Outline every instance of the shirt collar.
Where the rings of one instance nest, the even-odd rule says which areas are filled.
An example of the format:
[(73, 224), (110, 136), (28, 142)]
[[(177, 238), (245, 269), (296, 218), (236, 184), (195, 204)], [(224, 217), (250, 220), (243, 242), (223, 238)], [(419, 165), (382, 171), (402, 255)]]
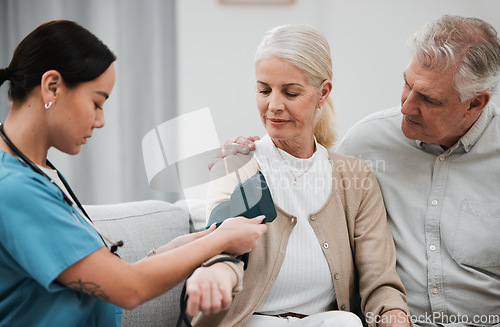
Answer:
[[(267, 151), (272, 151), (277, 153), (275, 149), (274, 151), (275, 146), (270, 136), (266, 133), (261, 139), (260, 141), (256, 141), (262, 146), (264, 146)], [(313, 135), (315, 146), (315, 151), (313, 154), (313, 156), (317, 153), (320, 148), (324, 148), (323, 146), (318, 143), (315, 136)], [(292, 158), (296, 158), (284, 151), (283, 152), (284, 154), (291, 157)]]
[[(470, 150), (475, 144), (479, 139), (482, 134), (490, 123), (493, 116), (493, 109), (491, 104), (488, 104), (483, 110), (476, 122), (472, 125), (470, 129), (458, 140), (456, 144), (449, 149), (455, 149), (461, 145), (463, 145), (465, 152), (469, 152)], [(417, 140), (416, 139), (416, 143), (419, 148), (424, 147), (427, 143)]]
[[(260, 139), (259, 141), (255, 142), (256, 146), (256, 155), (265, 157), (269, 160), (276, 160), (280, 161), (282, 160), (279, 154), (278, 150), (275, 146), (270, 136), (267, 134)], [(313, 156), (318, 156), (321, 158), (326, 158), (329, 160), (328, 150), (323, 146), (317, 142), (315, 135), (314, 139), (316, 150), (310, 158), (304, 159), (300, 159), (293, 156), (282, 150), (282, 156), (290, 162), (291, 165), (296, 164), (302, 167), (302, 163), (299, 162), (303, 161), (312, 160)]]

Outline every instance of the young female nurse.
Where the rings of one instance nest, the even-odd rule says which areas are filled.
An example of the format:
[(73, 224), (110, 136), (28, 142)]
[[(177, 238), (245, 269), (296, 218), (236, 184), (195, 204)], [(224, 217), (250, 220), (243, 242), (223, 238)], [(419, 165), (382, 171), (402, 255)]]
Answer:
[[(156, 254), (134, 263), (126, 263), (107, 249), (102, 236), (95, 229), (63, 177), (47, 159), (47, 153), (51, 146), (67, 154), (77, 154), (96, 129), (104, 126), (103, 107), (111, 92), (115, 82), (114, 55), (98, 38), (81, 26), (72, 21), (51, 21), (36, 28), (17, 47), (7, 68), (0, 70), (0, 86), (8, 80), (11, 109), (0, 129), (0, 326), (120, 326), (121, 308), (131, 309), (167, 291), (183, 280), (204, 261), (221, 252), (240, 254), (250, 251), (267, 228), (260, 219), (233, 218), (224, 223), (216, 231), (213, 227), (203, 232), (178, 238), (157, 250)], [(121, 244), (112, 242), (114, 249)]]

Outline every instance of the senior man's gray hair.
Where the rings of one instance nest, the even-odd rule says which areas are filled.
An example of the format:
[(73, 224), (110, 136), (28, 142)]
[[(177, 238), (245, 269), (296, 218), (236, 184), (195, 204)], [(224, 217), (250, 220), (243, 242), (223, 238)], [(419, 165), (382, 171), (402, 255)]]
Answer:
[(409, 41), (412, 59), (429, 69), (437, 69), (444, 70), (450, 68), (455, 69), (454, 86), (460, 97), (461, 101), (469, 100), (481, 92), (486, 91), (494, 94), (497, 88), (500, 69), (500, 41), (496, 30), (489, 24), (479, 18), (445, 15), (425, 26), (412, 37)]

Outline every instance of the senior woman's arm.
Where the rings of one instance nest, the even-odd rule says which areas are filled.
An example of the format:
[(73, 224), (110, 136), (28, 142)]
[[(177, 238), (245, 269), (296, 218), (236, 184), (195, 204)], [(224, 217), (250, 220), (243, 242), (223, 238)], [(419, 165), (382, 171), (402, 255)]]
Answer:
[[(233, 300), (233, 295), (242, 289), (243, 269), (243, 263), (236, 264), (231, 262), (221, 262), (208, 267), (199, 267), (186, 282), (186, 294), (188, 295), (187, 312), (190, 316), (194, 317), (201, 312), (206, 315), (218, 313), (222, 310), (228, 310)], [(214, 208), (221, 203), (230, 199), (235, 187), (255, 174), (258, 169), (258, 163), (252, 156), (239, 154), (221, 158), (213, 166), (210, 173), (210, 182), (208, 187), (207, 222)], [(223, 256), (230, 256), (223, 254), (206, 261), (204, 265)]]
[(193, 318), (201, 312), (206, 315), (219, 313), (217, 312), (228, 310), (232, 302), (233, 296), (238, 287), (241, 288), (241, 283), (243, 271), (242, 267), (233, 268), (225, 262), (221, 262), (209, 267), (199, 267), (186, 282), (186, 294), (188, 295), (187, 312)]
[[(355, 248), (355, 262), (359, 275), (359, 289), (361, 297), (361, 306), (367, 318), (367, 322), (371, 325), (388, 326), (409, 326), (407, 318), (408, 308), (406, 301), (406, 295), (404, 287), (396, 271), (396, 255), (394, 243), (387, 220), (385, 207), (379, 186), (374, 174), (362, 161), (358, 178), (362, 181), (361, 200), (356, 211), (354, 236)], [(390, 322), (387, 318), (391, 318)]]

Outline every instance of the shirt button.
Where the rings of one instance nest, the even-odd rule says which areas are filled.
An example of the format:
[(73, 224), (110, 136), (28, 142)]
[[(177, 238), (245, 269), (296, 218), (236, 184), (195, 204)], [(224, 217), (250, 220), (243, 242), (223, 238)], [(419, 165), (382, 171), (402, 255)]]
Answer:
[(430, 245), (430, 247), (429, 247), (431, 251), (435, 251), (436, 248), (435, 245)]
[(329, 248), (329, 245), (326, 241), (323, 245), (324, 248), (327, 249)]
[(334, 277), (335, 280), (337, 280), (341, 277), (340, 276), (339, 274), (335, 274)]
[(346, 310), (346, 306), (344, 305), (343, 305), (339, 308), (342, 310)]
[(433, 295), (434, 294), (438, 294), (439, 293), (439, 289), (436, 287), (435, 286), (432, 290)]
[(443, 155), (441, 155), (438, 157), (440, 161), (443, 161), (447, 158)]
[(432, 203), (433, 206), (435, 206), (439, 203), (438, 202), (437, 200), (433, 200)]
[(315, 219), (316, 221), (316, 217), (317, 216), (313, 215), (309, 218), (314, 221)]

